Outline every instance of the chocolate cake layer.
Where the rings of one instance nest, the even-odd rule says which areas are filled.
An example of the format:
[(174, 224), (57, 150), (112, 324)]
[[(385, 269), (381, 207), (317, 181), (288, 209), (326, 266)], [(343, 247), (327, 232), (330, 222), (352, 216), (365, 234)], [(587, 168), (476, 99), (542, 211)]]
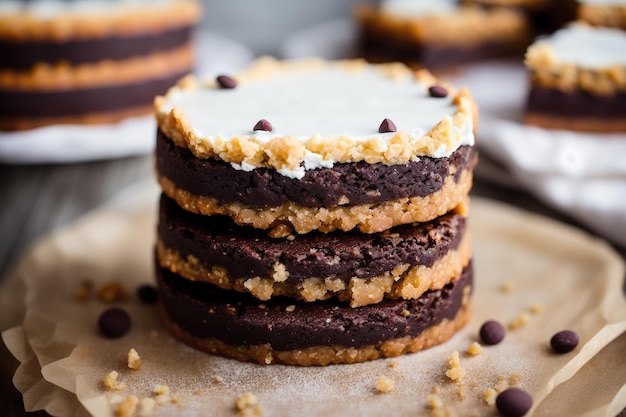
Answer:
[(73, 39), (69, 41), (59, 42), (40, 40), (27, 40), (19, 42), (0, 39), (0, 51), (2, 51), (2, 59), (0, 63), (0, 68), (8, 68), (14, 70), (21, 70), (28, 69), (39, 62), (55, 64), (60, 61), (73, 65), (96, 62), (106, 60), (120, 60), (178, 48), (190, 42), (191, 38), (191, 27), (179, 27), (160, 33), (149, 32), (122, 36), (111, 36), (95, 39)]
[(572, 117), (596, 118), (601, 119), (622, 119), (626, 118), (626, 92), (620, 92), (610, 95), (597, 95), (581, 90), (569, 91), (565, 91), (533, 85), (530, 90), (527, 105), (527, 111), (530, 113)]
[(160, 78), (130, 83), (78, 89), (43, 91), (19, 90), (12, 90), (4, 89), (0, 90), (0, 114), (2, 118), (15, 117), (58, 117), (110, 111), (117, 111), (123, 108), (139, 107), (151, 103), (155, 95), (162, 93), (189, 71), (185, 70)]
[(427, 292), (417, 300), (384, 300), (377, 304), (356, 308), (332, 302), (300, 303), (289, 299), (275, 298), (262, 304), (257, 300), (246, 294), (222, 290), (209, 284), (186, 280), (167, 270), (157, 267), (157, 277), (160, 300), (167, 319), (195, 338), (216, 339), (230, 346), (246, 346), (269, 345), (275, 351), (287, 351), (318, 346), (364, 347), (379, 344), (389, 340), (414, 337), (446, 320), (452, 320), (467, 302), (472, 284), (472, 269), (470, 264), (463, 271), (460, 277), (440, 290)]
[(466, 220), (462, 214), (452, 212), (426, 223), (398, 226), (388, 231), (375, 234), (364, 234), (353, 231), (342, 233), (337, 232), (325, 234), (316, 232), (296, 236), (292, 239), (275, 239), (268, 237), (266, 231), (244, 226), (236, 226), (230, 218), (221, 216), (205, 216), (191, 213), (181, 209), (171, 198), (161, 195), (158, 234), (159, 238), (166, 248), (175, 250), (184, 258), (192, 256), (207, 268), (218, 267), (224, 270), (230, 278), (257, 277), (273, 280), (272, 276), (276, 273), (275, 267), (278, 263), (288, 276), (284, 282), (296, 285), (308, 278), (339, 279), (349, 282), (351, 278), (369, 278), (381, 275), (403, 265), (432, 267), (434, 263), (458, 247), (465, 234)]
[(522, 56), (525, 46), (529, 43), (525, 40), (521, 40), (519, 44), (493, 42), (486, 42), (475, 46), (441, 47), (434, 45), (418, 45), (414, 43), (393, 39), (387, 39), (376, 34), (364, 35), (360, 41), (359, 48), (359, 54), (371, 62), (380, 62), (399, 61), (414, 66), (434, 69), (458, 65), (490, 58), (517, 56)]
[(302, 179), (294, 179), (284, 176), (273, 170), (262, 168), (247, 171), (234, 169), (230, 164), (219, 160), (197, 158), (187, 149), (175, 146), (160, 130), (157, 135), (157, 157), (156, 164), (158, 173), (173, 182), (177, 188), (187, 191), (197, 196), (208, 196), (214, 198), (221, 204), (238, 203), (255, 208), (276, 207), (290, 201), (304, 207), (329, 207), (339, 205), (358, 205), (397, 200), (401, 198), (427, 196), (441, 189), (447, 177), (453, 173), (457, 183), (462, 172), (473, 169), (476, 159), (476, 147), (462, 146), (449, 157), (440, 158), (422, 157), (403, 165), (370, 164), (362, 162), (336, 164), (331, 168), (308, 170)]

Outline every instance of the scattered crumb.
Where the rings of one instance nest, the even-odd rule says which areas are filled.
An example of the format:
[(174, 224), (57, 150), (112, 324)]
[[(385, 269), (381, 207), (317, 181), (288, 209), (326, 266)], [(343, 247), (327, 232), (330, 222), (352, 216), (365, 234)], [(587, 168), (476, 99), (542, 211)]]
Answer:
[(458, 351), (455, 350), (448, 359), (448, 364), (450, 368), (446, 372), (447, 377), (454, 381), (461, 381), (465, 376), (466, 372), (461, 366)]
[(487, 404), (490, 405), (494, 405), (497, 396), (497, 392), (494, 388), (489, 388), (483, 392), (482, 397), (483, 401)]
[(215, 375), (213, 379), (214, 379), (214, 382), (218, 383), (223, 382), (223, 378), (221, 376), (217, 375)]
[(256, 395), (250, 392), (246, 392), (235, 400), (235, 407), (239, 412), (239, 416), (246, 417), (259, 416), (262, 414), (262, 410), (258, 402), (258, 399)]
[(157, 396), (155, 401), (157, 405), (161, 406), (169, 402), (170, 400), (170, 399), (169, 395), (163, 394), (164, 395), (159, 395)]
[(451, 409), (444, 407), (440, 408), (436, 408), (431, 411), (431, 417), (453, 417), (456, 415), (455, 414)]
[(182, 400), (181, 399), (179, 396), (176, 396), (172, 398), (171, 397), (170, 402), (173, 404), (180, 404)]
[(140, 369), (142, 362), (140, 357), (136, 350), (133, 348), (131, 348), (128, 353), (127, 358), (127, 364), (128, 368), (135, 370), (136, 370)]
[(390, 362), (388, 366), (390, 367), (388, 368), (395, 368), (399, 365), (399, 361), (395, 360), (394, 360)]
[(514, 374), (509, 375), (508, 381), (509, 385), (509, 387), (515, 387), (519, 385), (521, 380), (521, 375), (516, 373), (512, 373)]
[(431, 394), (429, 394), (426, 399), (427, 406), (431, 409), (443, 408), (443, 402), (439, 396), (435, 393)]
[(291, 312), (295, 311), (296, 307), (295, 305), (288, 305), (285, 309), (286, 312)]
[(153, 389), (153, 393), (157, 396), (161, 396), (168, 395), (170, 391), (169, 386), (161, 384), (156, 384)]
[(401, 313), (401, 314), (403, 317), (407, 317), (411, 314), (409, 310), (404, 309)]
[(503, 391), (509, 387), (508, 384), (508, 379), (505, 377), (501, 377), (503, 376), (499, 377), (498, 381), (494, 387), (494, 390), (498, 393), (502, 392)]
[(139, 401), (139, 414), (138, 412), (139, 417), (148, 417), (152, 416), (156, 403), (155, 399), (149, 398), (144, 398)]
[(440, 388), (437, 386), (433, 386), (431, 390), (431, 393), (435, 394), (439, 394), (440, 392)]
[(386, 393), (392, 391), (395, 387), (396, 386), (396, 382), (388, 377), (387, 376), (381, 375), (378, 379), (376, 383), (375, 387), (378, 392)]
[(91, 293), (93, 289), (93, 284), (92, 282), (88, 280), (83, 280), (75, 290), (74, 293), (74, 298), (78, 301), (85, 301), (89, 299), (91, 295)]
[(482, 346), (477, 342), (476, 341), (472, 343), (468, 349), (467, 353), (473, 356), (480, 354), (483, 350)]
[(128, 298), (128, 294), (126, 290), (123, 286), (119, 281), (111, 281), (102, 284), (98, 289), (96, 295), (98, 300), (109, 303), (126, 300)]
[(539, 303), (534, 303), (530, 308), (530, 312), (534, 314), (536, 314), (540, 313), (543, 309), (543, 305)]
[(104, 387), (108, 390), (121, 390), (125, 389), (125, 384), (122, 382), (118, 382), (117, 379), (119, 375), (117, 371), (112, 371), (104, 378), (103, 383)]
[(248, 407), (253, 406), (258, 404), (258, 399), (256, 395), (251, 392), (246, 392), (243, 394), (235, 400), (235, 408), (240, 411)]
[(115, 417), (128, 417), (132, 416), (135, 412), (138, 404), (138, 399), (135, 395), (131, 395), (119, 403), (115, 411)]
[(509, 329), (513, 329), (511, 330), (517, 329), (524, 326), (529, 322), (530, 318), (530, 317), (529, 313), (525, 312), (523, 312), (517, 317), (509, 323)]
[(504, 293), (510, 293), (514, 290), (515, 286), (515, 285), (513, 281), (506, 281), (500, 286), (500, 290)]

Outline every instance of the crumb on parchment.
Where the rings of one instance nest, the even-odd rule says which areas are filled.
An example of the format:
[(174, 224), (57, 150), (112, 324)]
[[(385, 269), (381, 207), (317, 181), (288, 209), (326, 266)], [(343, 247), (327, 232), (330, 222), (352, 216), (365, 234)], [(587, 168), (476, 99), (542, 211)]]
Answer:
[(127, 364), (128, 368), (135, 370), (136, 370), (140, 369), (142, 362), (140, 357), (136, 350), (133, 348), (131, 348), (128, 353), (127, 356)]
[(396, 382), (387, 376), (381, 375), (378, 379), (376, 383), (375, 387), (378, 392), (385, 393), (392, 391), (395, 387), (396, 386)]
[(110, 373), (106, 375), (103, 381), (103, 383), (104, 387), (108, 390), (121, 390), (125, 389), (125, 385), (123, 382), (119, 382), (117, 379), (119, 375), (120, 374), (116, 371), (111, 371)]

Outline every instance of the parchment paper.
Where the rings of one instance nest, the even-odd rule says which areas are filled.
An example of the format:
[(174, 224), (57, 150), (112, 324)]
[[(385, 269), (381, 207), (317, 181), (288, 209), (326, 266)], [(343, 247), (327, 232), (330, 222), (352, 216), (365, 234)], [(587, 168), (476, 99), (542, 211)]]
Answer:
[[(247, 364), (203, 354), (185, 346), (169, 336), (158, 321), (153, 307), (140, 304), (135, 298), (117, 304), (129, 310), (134, 322), (131, 332), (119, 340), (106, 340), (97, 333), (96, 318), (108, 305), (99, 301), (77, 302), (73, 297), (74, 290), (86, 277), (96, 284), (120, 279), (131, 293), (139, 283), (152, 281), (151, 256), (154, 237), (157, 191), (152, 181), (126, 193), (113, 204), (40, 242), (26, 257), (14, 274), (26, 284), (26, 315), (21, 327), (2, 334), (8, 347), (23, 363), (15, 378), (19, 389), (39, 384), (49, 389), (48, 401), (68, 405), (67, 413), (55, 411), (54, 415), (76, 415), (76, 401), (93, 416), (113, 416), (116, 402), (132, 394), (140, 398), (154, 398), (154, 384), (168, 384), (173, 401), (155, 408), (154, 416), (237, 415), (233, 401), (247, 390), (257, 394), (264, 416), (309, 415), (379, 415), (393, 411), (393, 415), (430, 415), (425, 398), (437, 386), (445, 407), (460, 415), (496, 415), (495, 410), (481, 399), (484, 391), (508, 381), (529, 391), (537, 407), (533, 415), (554, 415), (555, 410), (568, 410), (569, 415), (604, 415), (611, 417), (626, 406), (626, 392), (623, 368), (624, 337), (617, 338), (626, 330), (626, 302), (621, 288), (625, 269), (620, 257), (603, 242), (552, 221), (485, 200), (473, 199), (471, 208), (475, 261), (474, 315), (467, 327), (445, 344), (420, 353), (361, 364), (309, 368)], [(506, 324), (527, 312), (528, 324), (509, 332), (501, 345), (485, 347), (482, 353), (473, 357), (464, 352), (477, 337), (478, 328), (486, 319), (495, 318)], [(553, 332), (568, 328), (576, 331), (582, 339), (576, 351), (560, 356), (551, 352), (548, 344)], [(460, 351), (461, 363), (467, 374), (461, 387), (446, 377), (447, 358), (455, 350)], [(114, 369), (127, 387), (121, 391), (105, 391), (102, 379)], [(143, 362), (140, 370), (129, 370), (124, 361), (131, 346), (139, 352)], [(375, 383), (382, 374), (396, 381), (395, 389), (385, 394), (376, 392)], [(555, 387), (573, 376), (588, 362), (582, 373), (549, 396)], [(590, 393), (595, 401), (582, 401), (580, 392)], [(532, 312), (532, 306), (541, 306), (540, 312)], [(502, 290), (504, 283), (510, 287), (509, 293)]]

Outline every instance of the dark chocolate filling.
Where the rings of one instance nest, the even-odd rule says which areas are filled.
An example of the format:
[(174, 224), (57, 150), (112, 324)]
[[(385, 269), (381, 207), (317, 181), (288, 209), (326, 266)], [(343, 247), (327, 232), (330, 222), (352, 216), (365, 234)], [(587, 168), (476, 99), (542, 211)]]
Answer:
[(497, 41), (485, 42), (475, 46), (461, 47), (440, 47), (436, 45), (418, 45), (414, 42), (390, 39), (378, 34), (362, 34), (358, 47), (360, 55), (375, 62), (394, 60), (400, 61), (412, 65), (418, 64), (429, 69), (434, 69), (487, 59), (514, 56), (521, 56), (526, 46), (529, 42), (523, 38), (516, 42), (510, 42), (506, 43)]
[(617, 118), (621, 120), (626, 117), (626, 92), (618, 92), (612, 95), (606, 96), (596, 95), (589, 92), (580, 90), (570, 91), (565, 91), (537, 86), (532, 86), (529, 95), (527, 105), (527, 110), (529, 113), (561, 116), (569, 117), (598, 118), (604, 119)]
[(462, 170), (471, 170), (476, 161), (475, 147), (462, 146), (448, 157), (441, 158), (423, 157), (402, 165), (370, 164), (365, 162), (337, 163), (333, 167), (308, 170), (302, 179), (294, 179), (284, 176), (272, 169), (260, 168), (249, 171), (233, 169), (229, 163), (211, 158), (196, 158), (188, 149), (176, 146), (159, 130), (157, 134), (156, 164), (159, 174), (169, 179), (179, 188), (198, 196), (211, 196), (221, 204), (237, 202), (253, 208), (276, 207), (290, 201), (305, 207), (331, 207), (337, 205), (342, 197), (347, 197), (351, 205), (378, 203), (409, 197), (427, 196), (441, 189), (452, 168), (456, 167), (455, 181), (459, 181)]
[[(359, 348), (407, 336), (416, 337), (427, 329), (440, 323), (445, 319), (454, 319), (462, 305), (464, 289), (472, 284), (472, 269), (470, 264), (463, 271), (460, 277), (440, 290), (427, 292), (415, 300), (384, 300), (377, 304), (355, 308), (329, 301), (306, 303), (284, 298), (274, 298), (262, 304), (248, 294), (222, 290), (210, 284), (186, 280), (168, 270), (157, 268), (157, 277), (161, 301), (170, 320), (178, 325), (185, 331), (198, 338), (214, 338), (230, 345), (255, 345), (270, 344), (274, 350), (283, 351), (319, 346), (338, 346)], [(296, 306), (292, 312), (285, 311), (287, 306)]]
[(15, 41), (6, 39), (0, 39), (0, 49), (2, 56), (0, 67), (17, 70), (29, 69), (38, 62), (44, 62), (52, 64), (59, 62), (66, 62), (72, 65), (88, 63), (93, 63), (104, 60), (120, 60), (178, 48), (190, 42), (191, 38), (191, 27), (185, 26), (158, 33), (149, 32), (129, 35), (115, 36), (93, 39), (74, 39), (67, 41), (59, 42), (40, 40)]
[(423, 265), (429, 267), (459, 245), (465, 232), (466, 220), (459, 214), (451, 212), (429, 222), (398, 226), (388, 231), (374, 234), (366, 234), (355, 232), (336, 232), (325, 234), (317, 232), (296, 236), (293, 240), (269, 238), (266, 231), (244, 226), (236, 226), (230, 218), (221, 216), (205, 216), (191, 213), (181, 209), (171, 198), (161, 195), (158, 235), (166, 247), (177, 250), (183, 258), (192, 255), (208, 268), (215, 266), (226, 268), (231, 278), (254, 277), (272, 278), (274, 263), (283, 263), (289, 272), (287, 282), (295, 284), (309, 278), (327, 278), (348, 280), (352, 277), (367, 278), (378, 276), (402, 264), (413, 266)]
[(23, 117), (27, 118), (50, 117), (60, 117), (102, 112), (119, 111), (130, 108), (150, 105), (156, 95), (162, 94), (191, 69), (187, 69), (161, 78), (145, 80), (145, 81), (77, 89), (42, 91), (18, 90), (0, 90), (0, 116), (5, 117)]

